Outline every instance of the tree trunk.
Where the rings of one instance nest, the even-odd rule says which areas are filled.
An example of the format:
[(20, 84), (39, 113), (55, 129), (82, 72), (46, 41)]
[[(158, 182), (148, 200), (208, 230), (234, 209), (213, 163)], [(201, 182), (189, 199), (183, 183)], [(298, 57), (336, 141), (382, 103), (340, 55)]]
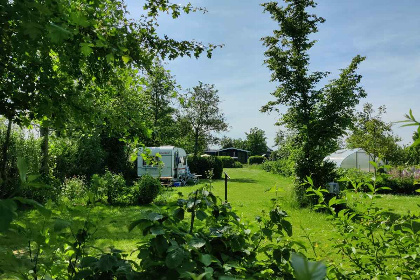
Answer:
[(6, 192), (5, 188), (7, 177), (6, 171), (6, 167), (8, 159), (8, 151), (10, 143), (10, 137), (11, 133), (12, 121), (10, 117), (8, 120), (8, 125), (5, 142), (4, 141), (2, 155), (1, 172), (1, 178), (2, 180), (0, 194), (0, 198), (3, 198)]
[(198, 153), (198, 139), (199, 133), (198, 129), (195, 130), (194, 145), (194, 157), (197, 157)]
[(40, 174), (44, 177), (48, 176), (49, 172), (49, 150), (48, 152), (49, 144), (49, 131), (48, 127), (41, 126), (40, 129), (40, 136), (42, 137), (41, 148), (41, 163)]

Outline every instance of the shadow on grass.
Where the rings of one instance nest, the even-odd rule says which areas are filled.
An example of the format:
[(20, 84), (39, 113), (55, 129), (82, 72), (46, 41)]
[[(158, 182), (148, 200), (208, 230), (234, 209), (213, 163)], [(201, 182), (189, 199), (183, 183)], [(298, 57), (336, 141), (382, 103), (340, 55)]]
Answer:
[(230, 179), (228, 182), (246, 183), (254, 183), (258, 182), (254, 179), (248, 178), (239, 178), (235, 179)]

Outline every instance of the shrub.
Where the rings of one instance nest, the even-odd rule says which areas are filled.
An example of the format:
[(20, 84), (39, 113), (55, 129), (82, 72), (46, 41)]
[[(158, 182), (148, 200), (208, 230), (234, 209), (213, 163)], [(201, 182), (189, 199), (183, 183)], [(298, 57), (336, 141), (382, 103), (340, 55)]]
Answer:
[[(182, 198), (166, 207), (166, 211), (149, 211), (142, 213), (141, 217), (130, 225), (129, 230), (138, 226), (147, 237), (146, 241), (139, 246), (140, 272), (140, 279), (161, 279), (165, 276), (172, 279), (293, 279), (293, 270), (292, 266), (296, 256), (292, 253), (300, 249), (297, 245), (288, 239), (292, 234), (292, 226), (288, 220), (288, 215), (277, 206), (270, 211), (261, 216), (256, 218), (259, 229), (255, 230), (247, 227), (248, 223), (239, 222), (240, 218), (231, 208), (230, 203), (223, 203), (208, 189), (198, 189), (186, 198)], [(300, 259), (303, 265), (319, 266), (322, 271), (317, 279), (325, 278), (326, 266), (320, 263), (308, 264), (304, 258)], [(309, 272), (306, 279), (316, 279)], [(261, 254), (266, 257), (260, 259)]]
[(94, 174), (91, 179), (90, 190), (93, 194), (95, 200), (105, 200), (110, 204), (129, 204), (130, 202), (125, 200), (125, 195), (130, 194), (130, 187), (127, 187), (124, 178), (121, 174), (115, 174), (107, 170), (104, 175), (101, 176), (97, 174)]
[(213, 169), (213, 179), (220, 179), (222, 176), (223, 168), (223, 164), (221, 160), (217, 157), (197, 157), (189, 156), (188, 159), (188, 165), (191, 172), (194, 173), (204, 176), (201, 178), (207, 178), (206, 175), (206, 171)]
[(262, 167), (265, 171), (270, 172), (275, 174), (279, 174), (285, 176), (289, 176), (293, 175), (293, 169), (294, 163), (292, 160), (285, 158), (286, 159), (281, 159), (274, 161), (267, 161), (263, 162)]
[(233, 168), (243, 168), (243, 164), (241, 162), (237, 161), (235, 161), (232, 167)]
[(252, 156), (248, 158), (248, 164), (262, 164), (264, 162), (265, 158), (266, 157), (260, 156)]
[(141, 205), (150, 204), (158, 195), (161, 191), (161, 185), (159, 180), (155, 178), (154, 178), (148, 174), (144, 174), (140, 179), (135, 186), (137, 189), (136, 195), (138, 203)]
[[(416, 190), (419, 189), (419, 181), (420, 173), (416, 167), (405, 168), (403, 167), (396, 167), (398, 168), (393, 168), (386, 174), (382, 174), (376, 178), (376, 184), (381, 187), (391, 188), (388, 190), (384, 191), (388, 193), (399, 194), (416, 194)], [(341, 178), (345, 181), (339, 184), (345, 188), (353, 188), (352, 184), (364, 183), (360, 185), (362, 186), (359, 191), (367, 191), (369, 190), (366, 183), (373, 184), (374, 173), (370, 172), (366, 172), (356, 169), (339, 169), (339, 173)]]
[(63, 184), (61, 188), (60, 199), (61, 201), (65, 203), (78, 204), (85, 204), (88, 200), (87, 189), (84, 177), (80, 177), (76, 176), (71, 178), (65, 179)]
[(357, 184), (360, 183), (372, 183), (372, 179), (374, 175), (374, 174), (369, 172), (365, 172), (355, 168), (347, 169), (339, 168), (338, 171), (338, 175), (341, 179), (340, 186), (347, 189), (352, 188), (352, 182)]
[(232, 168), (234, 165), (235, 161), (232, 157), (228, 156), (218, 156), (216, 157), (222, 161), (223, 168)]

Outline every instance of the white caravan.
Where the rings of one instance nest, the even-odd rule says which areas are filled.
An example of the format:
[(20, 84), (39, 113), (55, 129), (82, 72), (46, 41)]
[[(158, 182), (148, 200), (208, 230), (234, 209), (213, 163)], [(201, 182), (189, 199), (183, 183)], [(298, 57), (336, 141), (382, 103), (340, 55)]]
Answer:
[[(164, 179), (174, 181), (180, 181), (185, 185), (185, 180), (187, 173), (187, 155), (184, 149), (171, 146), (162, 146), (160, 147), (147, 147), (145, 152), (143, 148), (140, 148), (138, 152), (137, 167), (137, 175), (141, 176), (145, 174), (148, 174), (156, 178)], [(152, 157), (154, 162), (156, 162), (152, 165), (145, 160), (144, 160), (142, 155), (143, 153), (148, 154), (146, 150), (150, 150), (149, 158)], [(157, 162), (160, 164), (155, 163)]]

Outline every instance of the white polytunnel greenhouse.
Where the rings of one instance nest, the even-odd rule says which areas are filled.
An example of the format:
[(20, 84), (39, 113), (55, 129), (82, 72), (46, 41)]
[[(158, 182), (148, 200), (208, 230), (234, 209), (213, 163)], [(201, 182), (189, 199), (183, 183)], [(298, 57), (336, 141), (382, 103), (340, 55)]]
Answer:
[(363, 171), (370, 172), (374, 172), (374, 167), (368, 162), (373, 160), (371, 156), (369, 156), (361, 147), (356, 149), (341, 149), (330, 155), (325, 158), (324, 161), (330, 161), (335, 163), (337, 167), (348, 169), (352, 168), (356, 168)]

